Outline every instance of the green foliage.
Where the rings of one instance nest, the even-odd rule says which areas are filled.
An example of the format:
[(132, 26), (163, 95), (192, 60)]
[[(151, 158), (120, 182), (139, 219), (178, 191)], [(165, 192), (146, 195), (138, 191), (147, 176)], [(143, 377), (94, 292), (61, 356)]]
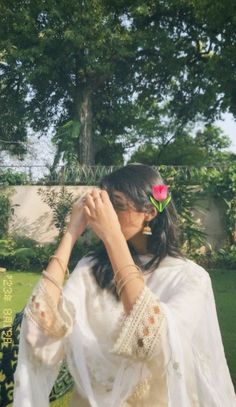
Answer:
[(236, 87), (236, 80), (233, 72), (234, 72), (236, 64), (235, 42), (236, 24), (236, 2), (229, 0), (224, 1), (218, 0), (213, 2), (210, 0), (184, 0), (184, 3), (191, 4), (196, 21), (200, 26), (205, 28), (205, 32), (200, 39), (205, 43), (206, 51), (215, 53), (211, 61), (211, 67), (214, 78), (214, 83), (222, 92), (221, 96), (219, 95), (217, 104), (223, 108), (228, 107), (230, 112), (235, 116), (236, 114), (236, 95), (235, 91)]
[(11, 206), (10, 201), (8, 196), (4, 194), (0, 194), (0, 238), (2, 238), (6, 236), (8, 231), (9, 222), (11, 217)]
[(5, 239), (0, 240), (0, 264), (8, 269), (15, 269), (25, 271), (37, 271), (41, 270), (46, 267), (50, 257), (56, 249), (58, 243), (51, 243), (46, 245), (42, 245), (31, 239), (24, 236), (15, 235)]
[(172, 141), (161, 142), (157, 145), (147, 142), (139, 147), (133, 154), (131, 157), (130, 162), (141, 162), (150, 165), (173, 165), (198, 166), (198, 167), (206, 165), (224, 163), (229, 153), (224, 152), (225, 148), (229, 147), (230, 143), (229, 138), (223, 134), (222, 130), (215, 126), (211, 125), (207, 125), (203, 130), (197, 132), (195, 137), (183, 130), (181, 135), (180, 133), (177, 138), (173, 137)]
[(208, 194), (216, 198), (220, 202), (225, 204), (225, 212), (227, 239), (227, 244), (230, 246), (236, 242), (236, 213), (235, 209), (236, 205), (236, 164), (232, 163), (227, 166), (217, 167), (170, 167), (162, 166), (156, 167), (167, 182), (173, 194), (181, 227), (183, 235), (184, 249), (188, 254), (193, 253), (205, 243), (205, 235), (202, 225), (197, 224), (193, 216), (193, 207), (201, 207), (201, 199)]
[[(26, 146), (6, 143), (26, 142), (27, 128), (46, 133), (50, 126), (54, 128), (54, 140), (58, 149), (55, 159), (55, 166), (61, 156), (68, 164), (72, 157), (82, 163), (93, 163), (96, 155), (99, 164), (102, 159), (103, 139), (107, 148), (119, 141), (125, 149), (146, 138), (165, 143), (169, 133), (176, 139), (186, 124), (203, 118), (210, 121), (229, 108), (236, 115), (235, 78), (235, 7), (232, 2), (218, 2), (214, 8), (209, 0), (200, 1), (174, 0), (170, 2), (140, 1), (103, 1), (90, 0), (83, 2), (72, 0), (24, 2), (13, 1), (1, 4), (0, 51), (0, 75), (1, 79), (0, 106), (0, 139), (4, 142), (3, 147), (14, 153), (23, 154)], [(165, 124), (165, 114), (169, 122)]]
[(217, 154), (218, 154), (224, 149), (229, 147), (231, 143), (229, 137), (223, 134), (222, 130), (219, 127), (212, 125), (207, 124), (203, 130), (199, 130), (196, 134), (195, 140), (195, 144), (204, 150), (205, 153), (208, 157), (208, 155), (213, 156), (213, 160), (217, 159)]
[(159, 171), (170, 186), (178, 215), (179, 225), (182, 232), (182, 240), (183, 250), (188, 254), (195, 251), (204, 244), (206, 236), (202, 229), (202, 226), (197, 224), (194, 218), (194, 207), (198, 204), (199, 206), (199, 190), (191, 181), (191, 174), (186, 171), (186, 168), (179, 168), (160, 166)]
[[(12, 236), (7, 239), (0, 240), (0, 265), (9, 269), (13, 269), (21, 271), (40, 271), (46, 268), (49, 262), (50, 257), (54, 254), (58, 245), (58, 241), (46, 244), (40, 244), (32, 239), (17, 235), (16, 236)], [(90, 236), (89, 232), (86, 232), (75, 244), (72, 251), (68, 267), (71, 272), (73, 270), (80, 259), (91, 251), (95, 247), (97, 240), (94, 236)]]
[(23, 248), (21, 247), (28, 248), (34, 248), (38, 245), (37, 241), (26, 236), (17, 234), (15, 235), (14, 236), (14, 244), (16, 248)]
[(235, 269), (236, 261), (236, 247), (235, 245), (231, 245), (233, 246), (227, 247), (224, 249), (220, 249), (218, 254), (216, 264), (223, 265), (228, 268), (231, 269)]
[(225, 210), (227, 225), (226, 224), (229, 241), (230, 244), (234, 244), (236, 240), (236, 163), (232, 161), (232, 163), (225, 167), (220, 168), (220, 167), (209, 169), (203, 167), (201, 170), (201, 175), (200, 182), (203, 188), (207, 188), (210, 193), (216, 198), (224, 202), (225, 206)]
[(155, 146), (149, 143), (146, 143), (138, 148), (132, 155), (128, 163), (136, 163), (136, 162), (149, 165), (158, 165), (157, 160), (158, 162), (159, 151), (158, 147)]
[(14, 251), (14, 243), (12, 239), (8, 238), (9, 239), (1, 239), (0, 242), (0, 256), (1, 262), (5, 263), (5, 261), (9, 255), (10, 256)]
[(111, 165), (120, 166), (124, 164), (123, 153), (124, 155), (124, 148), (122, 144), (123, 143), (113, 143), (106, 140), (102, 140), (104, 141), (100, 144), (100, 148), (99, 150), (95, 155), (95, 160), (98, 166), (99, 165), (107, 165), (107, 166)]
[(11, 264), (14, 269), (29, 270), (31, 265), (34, 261), (36, 254), (33, 248), (29, 248), (21, 247), (23, 248), (16, 249), (11, 257)]
[[(205, 244), (206, 236), (201, 225), (197, 224), (193, 216), (194, 212), (194, 207), (201, 207), (201, 199), (208, 193), (222, 203), (224, 203), (226, 224), (227, 238), (229, 245), (235, 244), (236, 238), (236, 166), (235, 161), (225, 167), (224, 161), (225, 157), (221, 151), (224, 148), (228, 145), (228, 139), (216, 128), (212, 126), (207, 126), (205, 131), (197, 133), (195, 140), (186, 135), (182, 138), (177, 139), (163, 149), (160, 155), (160, 149), (151, 145), (140, 147), (131, 158), (131, 162), (140, 162), (151, 165), (155, 162), (160, 166), (157, 168), (170, 185), (176, 205), (184, 245), (183, 249), (189, 255)], [(218, 167), (184, 167), (182, 166), (190, 163), (186, 160), (187, 155), (193, 165), (201, 162), (200, 157), (205, 161), (207, 156), (209, 161), (208, 164), (212, 162), (218, 162)], [(166, 159), (171, 157), (171, 161), (182, 165), (179, 167), (175, 167), (160, 165)], [(184, 146), (187, 139), (188, 141), (187, 147)]]
[(235, 244), (236, 240), (236, 163), (233, 162), (226, 167), (215, 169), (214, 168), (210, 171), (206, 171), (201, 182), (204, 186), (204, 180), (207, 185), (208, 190), (219, 200), (223, 200), (225, 204), (226, 229), (227, 231), (229, 244)]
[(17, 172), (11, 169), (6, 169), (8, 170), (0, 170), (0, 185), (9, 186), (19, 185), (23, 185), (29, 183), (29, 181), (28, 176), (24, 173)]
[(52, 167), (51, 171), (54, 170), (60, 158), (62, 158), (64, 162), (68, 163), (71, 167), (73, 164), (77, 162), (78, 156), (78, 137), (80, 130), (80, 122), (73, 120), (69, 120), (60, 126), (57, 131), (52, 140), (57, 146), (57, 153), (54, 159), (53, 167)]
[(191, 257), (199, 264), (206, 268), (215, 268), (226, 267), (224, 268), (235, 270), (236, 268), (236, 249), (235, 245), (231, 245), (221, 249), (217, 252), (213, 251), (214, 252), (209, 252), (205, 255), (196, 254), (196, 253), (192, 254)]
[(3, 267), (7, 267), (10, 266), (10, 268), (13, 264), (15, 251), (16, 247), (14, 242), (12, 238), (7, 238), (9, 239), (4, 239), (0, 240), (0, 262)]
[(43, 202), (47, 203), (52, 210), (53, 214), (53, 220), (55, 225), (59, 232), (58, 240), (60, 239), (65, 231), (67, 216), (71, 208), (74, 201), (73, 194), (68, 192), (63, 185), (58, 193), (53, 189), (50, 188), (45, 190), (39, 187), (38, 193), (42, 198)]
[(130, 162), (140, 162), (151, 165), (201, 165), (206, 164), (205, 159), (204, 153), (200, 147), (196, 145), (192, 137), (185, 135), (179, 137), (171, 143), (167, 145), (161, 145), (157, 147), (151, 144), (147, 144), (140, 147), (137, 152), (132, 155)]

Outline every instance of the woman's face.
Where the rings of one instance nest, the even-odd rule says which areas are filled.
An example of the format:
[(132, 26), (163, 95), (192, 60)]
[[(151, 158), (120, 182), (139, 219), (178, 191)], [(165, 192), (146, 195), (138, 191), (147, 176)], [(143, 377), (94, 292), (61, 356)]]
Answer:
[(134, 203), (127, 198), (122, 192), (116, 191), (113, 194), (112, 204), (117, 214), (121, 227), (122, 232), (127, 240), (131, 239), (142, 232), (144, 224), (145, 224), (146, 212), (138, 212), (134, 205)]

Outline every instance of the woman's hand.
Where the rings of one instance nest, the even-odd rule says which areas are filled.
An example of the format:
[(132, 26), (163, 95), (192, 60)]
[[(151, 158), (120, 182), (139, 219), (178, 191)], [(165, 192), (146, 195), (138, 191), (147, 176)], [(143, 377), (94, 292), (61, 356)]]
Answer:
[(86, 228), (88, 223), (87, 217), (84, 208), (84, 196), (82, 196), (73, 204), (70, 216), (70, 219), (67, 228), (67, 232), (69, 232), (72, 236), (73, 240), (76, 241)]
[(105, 243), (108, 239), (112, 237), (116, 237), (122, 234), (120, 224), (116, 213), (111, 202), (108, 193), (104, 190), (94, 189), (84, 197), (84, 208), (87, 217), (88, 223), (97, 236)]

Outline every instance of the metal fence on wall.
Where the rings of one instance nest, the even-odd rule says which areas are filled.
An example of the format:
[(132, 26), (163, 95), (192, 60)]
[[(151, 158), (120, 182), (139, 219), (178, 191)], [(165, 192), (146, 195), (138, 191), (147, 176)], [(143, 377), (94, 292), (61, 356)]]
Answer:
[[(57, 167), (55, 170), (49, 167), (41, 165), (18, 165), (14, 166), (0, 165), (0, 186), (15, 185), (97, 185), (102, 177), (121, 167), (119, 166), (96, 166), (98, 165), (90, 166), (80, 165), (72, 167), (62, 165)], [(192, 166), (169, 166), (163, 165), (157, 166), (153, 166), (153, 168), (159, 170), (164, 178), (169, 176), (170, 170), (175, 170), (185, 178), (191, 185), (191, 180), (195, 185), (199, 174), (198, 170), (209, 170), (213, 168), (223, 171), (228, 165), (224, 165), (216, 165), (200, 167)], [(20, 174), (17, 179), (16, 174)]]
[(9, 184), (8, 179), (10, 180), (10, 175), (11, 171), (13, 174), (18, 173), (22, 175), (22, 178), (19, 178), (19, 183), (16, 178), (16, 183), (18, 183), (21, 185), (59, 185), (63, 184), (70, 185), (97, 185), (100, 179), (107, 174), (108, 174), (120, 167), (116, 166), (78, 166), (71, 168), (64, 166), (57, 166), (56, 170), (52, 170), (45, 166), (36, 165), (34, 166), (8, 166), (0, 165), (0, 175), (4, 173), (6, 175), (8, 172), (9, 177), (5, 176), (2, 180), (0, 178), (0, 185), (4, 186), (5, 185)]

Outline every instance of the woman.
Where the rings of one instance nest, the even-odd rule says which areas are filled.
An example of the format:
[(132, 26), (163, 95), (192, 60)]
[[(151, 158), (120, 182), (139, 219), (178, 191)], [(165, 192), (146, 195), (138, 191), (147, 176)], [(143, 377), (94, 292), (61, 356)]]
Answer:
[[(236, 399), (225, 356), (219, 328), (210, 277), (204, 269), (182, 256), (178, 247), (178, 240), (172, 218), (174, 209), (170, 194), (159, 175), (151, 167), (143, 165), (128, 165), (102, 179), (100, 189), (94, 189), (88, 193), (73, 206), (69, 224), (56, 252), (34, 290), (25, 310), (21, 331), (18, 364), (15, 374), (14, 407), (48, 407), (48, 397), (64, 356), (75, 383), (71, 406), (76, 407), (171, 407), (236, 407)], [(62, 289), (62, 285), (73, 245), (87, 227), (91, 227), (103, 244), (102, 249), (80, 260)]]

